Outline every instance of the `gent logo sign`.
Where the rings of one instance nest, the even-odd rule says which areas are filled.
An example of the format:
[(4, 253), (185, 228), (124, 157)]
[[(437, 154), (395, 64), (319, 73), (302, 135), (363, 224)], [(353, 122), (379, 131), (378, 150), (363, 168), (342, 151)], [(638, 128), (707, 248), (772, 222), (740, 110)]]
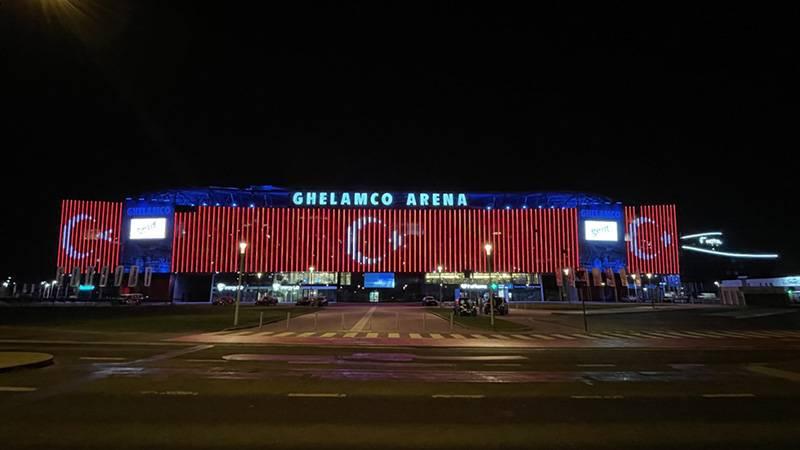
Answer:
[[(395, 197), (392, 193), (368, 192), (293, 192), (292, 197), (292, 203), (297, 206), (386, 206), (396, 206)], [(463, 193), (408, 193), (399, 195), (404, 198), (397, 203), (411, 207), (468, 207), (467, 196)]]

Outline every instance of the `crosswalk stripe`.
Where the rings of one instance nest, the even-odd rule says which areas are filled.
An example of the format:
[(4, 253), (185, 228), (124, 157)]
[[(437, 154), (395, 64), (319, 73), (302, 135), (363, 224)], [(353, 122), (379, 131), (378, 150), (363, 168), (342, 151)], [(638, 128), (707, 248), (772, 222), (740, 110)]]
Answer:
[[(617, 335), (610, 333), (590, 333), (590, 335), (598, 338), (611, 339), (616, 339), (622, 337), (622, 336)], [(631, 336), (624, 336), (628, 338)]]
[(457, 339), (465, 339), (467, 338), (463, 335), (462, 334), (450, 333), (450, 336)]
[(283, 333), (276, 334), (275, 337), (286, 337), (291, 336), (295, 334), (295, 332), (281, 332)]
[(650, 339), (659, 339), (659, 337), (646, 335), (640, 332), (634, 332), (632, 331), (628, 333), (633, 337), (637, 338)]
[(315, 334), (315, 332), (304, 332), (299, 334), (298, 333), (298, 337), (307, 337), (311, 336)]
[(322, 334), (321, 337), (326, 338), (328, 338), (336, 336), (337, 333), (333, 332), (329, 332)]
[(619, 332), (606, 332), (602, 334), (608, 335), (612, 337), (626, 339), (630, 339), (638, 337), (642, 337), (640, 336), (636, 336), (634, 332), (625, 333)]
[(598, 339), (597, 337), (584, 334), (576, 333), (570, 335), (572, 336), (580, 338), (593, 340)]
[(422, 338), (421, 334), (417, 333), (409, 333), (410, 338), (415, 339), (420, 339)]
[(498, 339), (508, 340), (511, 339), (506, 336), (497, 334), (492, 334), (494, 335), (489, 335), (492, 337)]
[(574, 337), (562, 334), (552, 334), (552, 336), (560, 339), (573, 340), (577, 338), (574, 338)]
[(395, 332), (390, 332), (388, 335), (389, 338), (399, 338), (400, 336), (400, 334)]
[(255, 337), (260, 337), (267, 336), (271, 335), (275, 333), (275, 331), (268, 331), (266, 332), (262, 332), (252, 335)]
[(471, 334), (470, 336), (477, 339), (489, 339), (486, 336), (478, 334)]
[(769, 336), (780, 337), (785, 337), (788, 335), (787, 334), (783, 332), (771, 331), (759, 331), (759, 333), (765, 334)]
[(442, 339), (444, 338), (441, 334), (435, 333), (430, 333), (430, 336), (435, 339)]
[(713, 338), (724, 338), (731, 337), (714, 331), (704, 330), (700, 332), (697, 333), (700, 334), (709, 336)]
[(344, 337), (348, 338), (352, 338), (357, 336), (358, 334), (358, 332), (349, 332), (344, 334)]
[(775, 337), (775, 336), (765, 333), (767, 332), (761, 331), (748, 331), (746, 332), (748, 336), (748, 337), (769, 338)]
[(675, 336), (671, 336), (667, 334), (658, 332), (653, 332), (652, 332), (649, 331), (642, 334), (646, 334), (651, 335), (668, 338), (672, 338), (672, 339), (676, 338)]
[(512, 334), (511, 336), (516, 338), (518, 339), (529, 340), (533, 340), (533, 338), (518, 334)]
[(540, 339), (547, 340), (553, 340), (556, 339), (550, 336), (538, 334), (529, 334), (529, 336)]
[(369, 332), (371, 333), (367, 333), (366, 338), (377, 338), (379, 334), (375, 332)]
[(739, 338), (741, 338), (750, 337), (745, 334), (737, 332), (725, 331), (718, 331), (717, 334), (721, 334), (725, 336)]
[(664, 332), (664, 333), (681, 338), (684, 338), (699, 339), (700, 337), (684, 333), (684, 332), (671, 331), (669, 332)]

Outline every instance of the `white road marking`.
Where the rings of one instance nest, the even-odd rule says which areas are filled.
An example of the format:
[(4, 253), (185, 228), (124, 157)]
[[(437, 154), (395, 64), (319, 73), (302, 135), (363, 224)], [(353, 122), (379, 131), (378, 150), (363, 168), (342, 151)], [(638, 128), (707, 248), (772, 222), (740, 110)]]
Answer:
[(343, 337), (348, 338), (353, 338), (357, 336), (359, 334), (356, 332), (347, 332), (349, 333), (345, 333)]
[(492, 334), (494, 335), (489, 335), (492, 337), (498, 339), (507, 340), (511, 339), (509, 337), (502, 335), (496, 334)]
[(367, 311), (362, 318), (357, 321), (349, 331), (362, 331), (366, 326), (369, 322), (370, 319), (377, 307), (374, 306), (367, 310)]
[(377, 338), (379, 334), (375, 332), (369, 332), (371, 333), (367, 333), (366, 338)]
[(526, 336), (518, 334), (513, 334), (510, 336), (517, 338), (517, 339), (528, 340), (533, 340), (533, 338)]
[(278, 334), (277, 334), (273, 337), (286, 337), (291, 336), (295, 334), (295, 332), (283, 332)]
[(556, 339), (550, 336), (538, 334), (529, 334), (529, 336), (540, 339), (547, 340), (553, 340)]
[(337, 333), (333, 332), (328, 332), (321, 335), (322, 338), (328, 338), (336, 336)]
[(450, 333), (450, 336), (457, 339), (465, 339), (467, 338), (463, 335), (462, 334)]
[(573, 340), (577, 338), (570, 336), (562, 334), (552, 334), (552, 336), (557, 338), (569, 340)]
[(196, 396), (200, 394), (198, 392), (190, 391), (140, 391), (140, 394), (145, 395), (154, 395), (175, 396)]
[(347, 395), (343, 393), (288, 393), (287, 395), (288, 397), (305, 398), (343, 398)]
[(796, 382), (800, 382), (800, 373), (779, 369), (772, 368), (757, 364), (750, 364), (745, 368), (749, 371), (763, 375), (784, 379)]
[(430, 336), (435, 339), (442, 339), (444, 338), (441, 334), (437, 333), (430, 333)]
[(599, 363), (601, 364), (578, 364), (575, 366), (580, 367), (588, 367), (586, 368), (593, 367), (614, 367), (617, 365), (613, 364), (605, 364)]
[(297, 337), (309, 337), (315, 334), (315, 332), (305, 332), (298, 334)]
[(434, 394), (431, 398), (446, 399), (478, 399), (485, 398), (485, 395), (475, 394)]
[(486, 336), (477, 334), (471, 334), (470, 336), (477, 339), (489, 339)]
[(593, 340), (598, 339), (597, 337), (579, 333), (574, 333), (570, 335), (578, 338), (587, 339)]
[(715, 393), (713, 394), (702, 394), (702, 398), (748, 398), (755, 397), (755, 395), (751, 393)]
[(388, 337), (391, 338), (400, 338), (400, 334), (395, 332), (390, 332), (389, 334), (388, 332)]
[(621, 395), (574, 395), (570, 398), (577, 399), (622, 399), (625, 397)]
[(10, 386), (0, 386), (0, 392), (32, 392), (37, 390), (38, 388), (34, 387), (30, 387)]
[(78, 358), (81, 360), (98, 361), (119, 361), (124, 360), (127, 358), (121, 357), (91, 357), (86, 356)]
[(409, 333), (409, 337), (413, 339), (420, 339), (422, 338), (421, 334), (417, 333)]

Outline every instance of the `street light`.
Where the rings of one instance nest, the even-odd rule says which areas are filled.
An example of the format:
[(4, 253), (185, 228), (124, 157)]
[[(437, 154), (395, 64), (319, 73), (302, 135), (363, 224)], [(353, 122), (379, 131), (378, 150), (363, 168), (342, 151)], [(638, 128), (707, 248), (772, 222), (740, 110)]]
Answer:
[(492, 284), (493, 262), (493, 247), (491, 243), (485, 243), (484, 248), (486, 253), (487, 261), (487, 268), (489, 275), (489, 299), (490, 321), (491, 326), (494, 327), (494, 308), (493, 293)]
[(440, 307), (443, 300), (442, 296), (443, 296), (442, 290), (443, 292), (442, 279), (442, 272), (443, 268), (441, 264), (437, 266), (437, 271), (439, 275), (439, 297)]
[(239, 243), (240, 257), (239, 259), (238, 276), (237, 293), (236, 298), (234, 314), (234, 327), (238, 326), (239, 311), (240, 299), (241, 299), (242, 281), (244, 266), (245, 255), (246, 249), (248, 244), (243, 241)]

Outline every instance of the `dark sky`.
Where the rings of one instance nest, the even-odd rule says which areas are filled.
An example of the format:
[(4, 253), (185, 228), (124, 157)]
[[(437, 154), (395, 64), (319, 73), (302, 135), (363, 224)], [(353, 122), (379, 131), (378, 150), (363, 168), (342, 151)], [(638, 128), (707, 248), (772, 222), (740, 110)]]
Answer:
[(491, 2), (479, 7), (386, 5), (381, 2), (255, 9), (261, 2), (42, 0), (0, 0), (0, 50), (3, 61), (3, 193), (1, 277), (10, 274), (32, 281), (50, 277), (54, 270), (60, 198), (110, 199), (168, 187), (267, 184), (310, 187), (489, 190), (587, 190), (628, 202), (676, 202), (682, 232), (723, 230), (737, 249), (783, 253), (782, 273), (800, 270), (800, 239), (796, 236), (798, 168), (792, 155), (797, 151), (798, 15), (796, 10), (709, 9), (673, 10), (494, 9)]

